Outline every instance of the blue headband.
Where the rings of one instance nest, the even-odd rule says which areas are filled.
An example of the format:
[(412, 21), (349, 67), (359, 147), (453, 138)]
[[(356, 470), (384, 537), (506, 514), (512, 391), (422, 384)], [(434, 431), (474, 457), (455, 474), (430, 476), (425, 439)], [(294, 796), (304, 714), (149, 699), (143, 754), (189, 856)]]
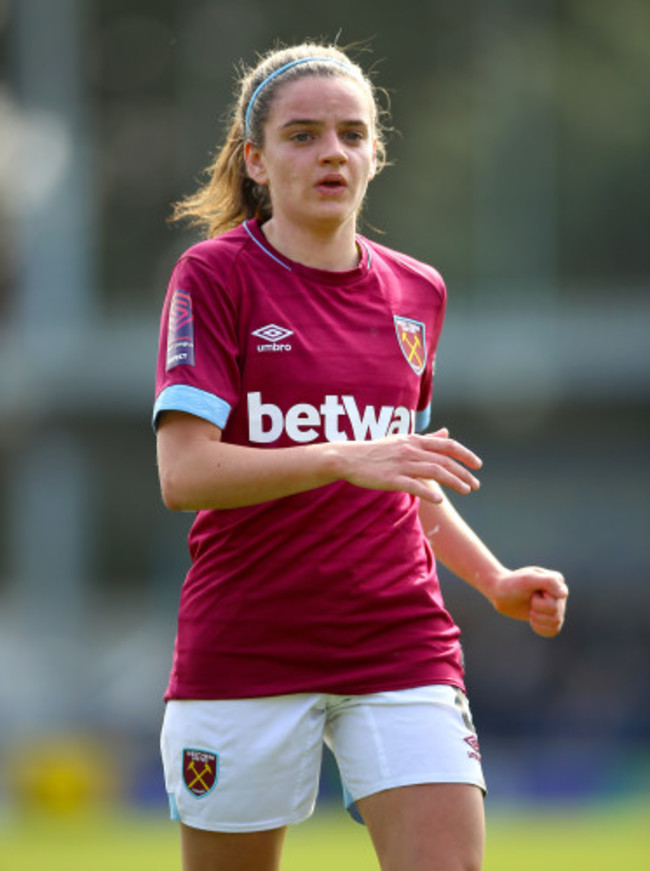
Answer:
[(338, 60), (330, 57), (305, 57), (287, 63), (277, 69), (265, 78), (256, 88), (252, 94), (247, 107), (245, 115), (245, 136), (248, 140), (250, 118), (255, 103), (260, 93), (270, 82), (283, 73), (296, 66), (310, 62), (322, 62), (334, 64), (347, 70), (358, 77), (358, 72), (356, 68), (350, 64)]

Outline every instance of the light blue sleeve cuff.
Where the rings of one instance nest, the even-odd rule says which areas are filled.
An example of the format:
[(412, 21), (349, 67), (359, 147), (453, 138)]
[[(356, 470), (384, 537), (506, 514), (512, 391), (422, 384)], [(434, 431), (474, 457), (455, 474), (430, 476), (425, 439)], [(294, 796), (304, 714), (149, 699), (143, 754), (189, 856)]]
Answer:
[(430, 424), (431, 414), (430, 406), (424, 409), (416, 411), (415, 430), (418, 433), (423, 433)]
[(185, 412), (207, 420), (220, 428), (224, 429), (231, 410), (230, 404), (215, 395), (192, 386), (186, 385), (171, 385), (162, 391), (155, 402), (152, 422), (155, 430), (158, 416), (163, 411), (171, 410)]

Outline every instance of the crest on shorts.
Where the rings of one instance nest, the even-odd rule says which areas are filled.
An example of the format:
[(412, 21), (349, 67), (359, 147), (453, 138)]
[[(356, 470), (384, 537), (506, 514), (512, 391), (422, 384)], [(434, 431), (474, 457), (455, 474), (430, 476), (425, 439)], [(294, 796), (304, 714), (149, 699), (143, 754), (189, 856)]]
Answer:
[(215, 786), (218, 780), (219, 758), (218, 754), (208, 751), (197, 749), (183, 749), (182, 772), (184, 786), (197, 798), (202, 798), (209, 794)]
[(425, 327), (424, 323), (408, 318), (395, 315), (394, 320), (398, 342), (404, 356), (416, 375), (420, 375), (424, 370), (427, 356), (425, 338)]

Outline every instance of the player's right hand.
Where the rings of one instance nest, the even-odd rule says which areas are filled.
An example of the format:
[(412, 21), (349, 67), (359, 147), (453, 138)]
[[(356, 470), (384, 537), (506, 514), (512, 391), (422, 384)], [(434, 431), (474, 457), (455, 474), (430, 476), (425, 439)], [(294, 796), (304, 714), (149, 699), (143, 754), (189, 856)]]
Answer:
[(481, 468), (482, 460), (467, 447), (449, 437), (449, 431), (445, 428), (431, 434), (419, 435), (415, 434), (391, 436), (367, 442), (338, 442), (331, 445), (340, 465), (338, 477), (362, 488), (407, 492), (428, 501), (439, 502), (444, 498), (430, 482), (434, 482), (462, 494), (467, 494), (479, 488), (480, 482), (471, 471)]

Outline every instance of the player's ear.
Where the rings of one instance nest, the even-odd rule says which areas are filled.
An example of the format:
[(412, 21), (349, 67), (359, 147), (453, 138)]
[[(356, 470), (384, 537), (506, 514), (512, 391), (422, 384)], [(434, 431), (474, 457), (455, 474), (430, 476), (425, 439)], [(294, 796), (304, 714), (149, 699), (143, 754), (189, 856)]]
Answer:
[(264, 162), (262, 149), (247, 140), (244, 146), (244, 159), (249, 177), (258, 184), (263, 185), (268, 184), (268, 176)]

